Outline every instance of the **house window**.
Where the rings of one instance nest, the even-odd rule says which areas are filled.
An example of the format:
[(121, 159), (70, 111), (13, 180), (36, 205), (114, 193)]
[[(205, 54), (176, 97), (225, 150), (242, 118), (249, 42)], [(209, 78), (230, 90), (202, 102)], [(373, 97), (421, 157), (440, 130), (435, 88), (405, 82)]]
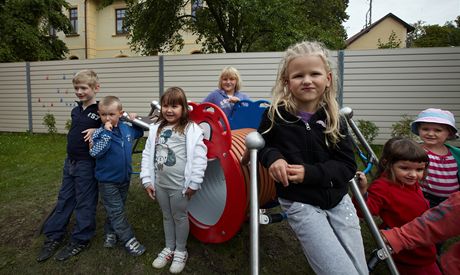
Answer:
[(116, 34), (125, 34), (128, 32), (126, 27), (125, 26), (125, 21), (126, 9), (124, 8), (122, 9), (117, 9), (115, 10), (116, 18)]
[(78, 33), (78, 12), (77, 8), (70, 8), (69, 11), (69, 17), (71, 25), (71, 33), (74, 34)]
[(48, 35), (51, 37), (55, 37), (57, 36), (57, 32), (55, 28), (51, 26), (49, 28)]

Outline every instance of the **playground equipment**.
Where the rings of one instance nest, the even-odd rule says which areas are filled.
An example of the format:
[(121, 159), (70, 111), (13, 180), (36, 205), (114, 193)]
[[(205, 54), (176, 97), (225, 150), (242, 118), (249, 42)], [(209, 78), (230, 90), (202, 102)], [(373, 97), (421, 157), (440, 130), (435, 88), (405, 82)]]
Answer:
[[(208, 165), (202, 185), (202, 189), (193, 196), (189, 205), (190, 224), (191, 232), (199, 241), (210, 243), (220, 243), (231, 239), (240, 229), (243, 222), (247, 220), (249, 200), (248, 198), (250, 182), (249, 171), (248, 167), (240, 162), (246, 148), (244, 141), (247, 135), (257, 127), (232, 130), (226, 130), (231, 128), (225, 114), (215, 105), (211, 103), (204, 103), (200, 104), (190, 103), (192, 110), (190, 114), (191, 119), (200, 125), (205, 130), (205, 143), (208, 148)], [(274, 184), (265, 168), (258, 164), (258, 174), (260, 190), (258, 198), (261, 204), (274, 200), (276, 196)]]
[[(226, 117), (222, 110), (212, 103), (188, 103), (191, 109), (190, 118), (204, 129), (205, 135), (205, 143), (208, 149), (208, 165), (202, 185), (202, 189), (193, 196), (189, 204), (190, 231), (199, 240), (206, 243), (220, 243), (231, 239), (240, 229), (243, 222), (248, 219), (248, 205), (250, 205), (251, 247), (251, 274), (258, 274), (259, 259), (258, 252), (258, 225), (279, 221), (286, 218), (285, 214), (268, 215), (259, 210), (259, 206), (275, 201), (276, 195), (274, 184), (268, 173), (267, 169), (257, 162), (257, 149), (263, 147), (263, 139), (256, 136), (255, 128), (257, 128), (266, 103), (242, 101), (230, 118)], [(356, 180), (352, 178), (350, 182), (351, 190), (361, 209), (371, 232), (378, 246), (377, 255), (379, 259), (386, 262), (391, 274), (398, 274), (396, 267), (360, 192)], [(351, 108), (346, 107), (340, 110), (347, 120), (348, 124), (368, 155), (366, 156), (355, 142), (355, 146), (361, 159), (365, 162), (365, 173), (369, 172), (374, 164), (378, 164), (378, 159), (352, 119), (353, 113)], [(241, 161), (246, 149), (250, 150), (250, 159), (251, 169)], [(145, 127), (144, 123), (133, 120), (134, 124)], [(156, 104), (151, 103), (152, 108), (158, 108)]]

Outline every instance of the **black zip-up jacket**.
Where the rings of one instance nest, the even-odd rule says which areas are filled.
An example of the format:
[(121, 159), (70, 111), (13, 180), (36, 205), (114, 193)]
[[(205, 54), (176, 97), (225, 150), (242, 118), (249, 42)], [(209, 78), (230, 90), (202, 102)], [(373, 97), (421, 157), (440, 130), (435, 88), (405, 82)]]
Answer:
[(84, 141), (84, 135), (86, 135), (81, 132), (90, 128), (99, 128), (101, 125), (101, 120), (98, 114), (98, 103), (93, 104), (89, 106), (83, 111), (82, 102), (77, 102), (78, 105), (72, 109), (71, 114), (71, 127), (67, 135), (67, 157), (72, 160), (91, 160), (94, 158), (89, 155), (89, 143)]
[(278, 159), (285, 159), (288, 164), (302, 164), (305, 169), (305, 175), (303, 183), (295, 184), (290, 182), (288, 187), (284, 187), (280, 182), (275, 183), (278, 196), (285, 199), (310, 204), (325, 209), (334, 208), (348, 191), (349, 180), (353, 178), (357, 169), (351, 140), (348, 131), (346, 121), (342, 118), (340, 124), (340, 131), (345, 137), (338, 142), (334, 148), (332, 144), (329, 148), (326, 143), (326, 135), (324, 134), (326, 117), (325, 111), (322, 107), (314, 114), (307, 123), (286, 111), (283, 107), (279, 107), (280, 113), (287, 122), (277, 117), (274, 126), (269, 132), (262, 134), (272, 124), (268, 117), (268, 108), (264, 113), (258, 130), (262, 135), (265, 141), (265, 147), (259, 150), (258, 157), (262, 165), (267, 168)]

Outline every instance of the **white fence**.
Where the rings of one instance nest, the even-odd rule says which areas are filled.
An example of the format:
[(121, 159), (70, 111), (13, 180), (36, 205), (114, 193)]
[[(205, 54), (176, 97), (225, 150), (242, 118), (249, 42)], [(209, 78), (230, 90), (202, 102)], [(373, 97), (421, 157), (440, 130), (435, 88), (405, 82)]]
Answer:
[[(122, 101), (126, 111), (147, 114), (150, 109), (150, 101), (159, 99), (160, 91), (170, 86), (180, 86), (186, 91), (189, 100), (200, 102), (208, 93), (216, 88), (220, 71), (225, 66), (232, 65), (240, 71), (243, 81), (243, 89), (253, 100), (262, 99), (270, 100), (271, 92), (282, 53), (278, 52), (246, 53), (166, 56), (37, 62), (25, 63), (0, 63), (0, 131), (24, 132), (30, 130), (34, 132), (46, 132), (46, 127), (42, 124), (45, 113), (51, 113), (56, 117), (58, 132), (65, 133), (65, 123), (70, 117), (70, 111), (76, 99), (71, 82), (73, 75), (81, 69), (93, 69), (98, 73), (101, 83), (101, 91), (98, 98), (108, 95), (117, 95)], [(350, 51), (333, 52), (339, 63), (339, 75), (342, 86), (339, 101), (354, 109), (354, 120), (362, 119), (374, 122), (381, 129), (375, 143), (381, 144), (390, 137), (392, 124), (399, 121), (403, 115), (414, 117), (420, 110), (431, 107), (446, 109), (452, 111), (456, 116), (456, 121), (460, 122), (460, 46), (450, 48), (432, 48)]]

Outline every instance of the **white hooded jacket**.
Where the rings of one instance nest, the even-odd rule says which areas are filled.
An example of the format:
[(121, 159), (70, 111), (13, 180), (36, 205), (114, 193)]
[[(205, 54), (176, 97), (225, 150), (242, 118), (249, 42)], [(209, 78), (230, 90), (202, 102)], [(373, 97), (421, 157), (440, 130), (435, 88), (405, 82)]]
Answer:
[[(196, 190), (200, 189), (204, 176), (207, 165), (207, 148), (203, 141), (203, 132), (200, 126), (193, 122), (190, 122), (185, 129), (186, 135), (186, 147), (187, 157), (184, 174), (185, 179), (183, 193), (189, 188)], [(147, 139), (145, 147), (142, 154), (141, 170), (140, 177), (144, 188), (151, 186), (155, 187), (155, 176), (154, 161), (155, 147), (159, 122), (150, 126), (148, 139)]]

